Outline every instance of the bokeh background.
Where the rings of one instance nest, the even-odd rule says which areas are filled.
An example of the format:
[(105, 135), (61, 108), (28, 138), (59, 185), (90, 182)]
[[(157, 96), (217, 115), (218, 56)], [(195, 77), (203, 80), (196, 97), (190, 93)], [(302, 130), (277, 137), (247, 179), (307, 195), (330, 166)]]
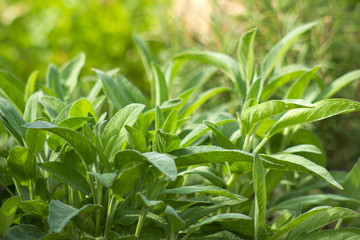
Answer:
[[(148, 91), (146, 75), (135, 47), (132, 36), (136, 34), (147, 42), (160, 64), (177, 53), (189, 49), (204, 49), (224, 52), (235, 55), (237, 42), (243, 32), (255, 26), (258, 28), (255, 47), (256, 57), (259, 61), (275, 43), (297, 25), (315, 20), (319, 22), (318, 26), (296, 43), (287, 56), (288, 63), (299, 63), (311, 66), (321, 63), (321, 75), (327, 83), (352, 70), (360, 68), (360, 2), (356, 0), (328, 1), (330, 0), (279, 0), (275, 1), (265, 0), (254, 1), (232, 0), (72, 0), (0, 0), (0, 68), (9, 71), (24, 81), (35, 70), (40, 70), (39, 79), (43, 82), (49, 62), (59, 66), (80, 52), (84, 52), (88, 58), (81, 76), (92, 74), (91, 67), (107, 70), (121, 67), (121, 72), (146, 92)], [(360, 117), (358, 112), (320, 122), (314, 126), (314, 130), (322, 140), (328, 159), (328, 169), (350, 169), (360, 155)], [(360, 101), (360, 85), (358, 81), (342, 90), (336, 97), (344, 97)]]

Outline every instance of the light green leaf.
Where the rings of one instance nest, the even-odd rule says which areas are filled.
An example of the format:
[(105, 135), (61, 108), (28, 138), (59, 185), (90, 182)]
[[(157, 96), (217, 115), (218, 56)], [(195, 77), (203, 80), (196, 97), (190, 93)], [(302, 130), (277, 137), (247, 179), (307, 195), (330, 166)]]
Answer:
[(206, 166), (199, 166), (182, 172), (178, 174), (183, 176), (187, 174), (198, 174), (210, 181), (213, 184), (217, 186), (222, 188), (226, 188), (226, 184), (223, 179), (216, 175), (212, 169)]
[(316, 207), (306, 212), (295, 218), (291, 221), (283, 226), (277, 231), (276, 231), (274, 235), (271, 236), (270, 240), (274, 240), (278, 239), (283, 235), (296, 228), (306, 220), (312, 216), (320, 212), (325, 211), (328, 209), (332, 208), (328, 206), (322, 206), (320, 207)]
[(147, 152), (142, 155), (146, 157), (146, 160), (151, 164), (159, 170), (165, 175), (170, 178), (171, 181), (175, 181), (175, 180), (177, 176), (177, 171), (175, 163), (173, 159), (167, 155), (156, 152)]
[(47, 135), (47, 132), (43, 130), (40, 130), (28, 129), (25, 136), (25, 139), (28, 146), (35, 154), (38, 154), (43, 147), (45, 143)]
[(69, 98), (70, 95), (74, 90), (77, 85), (78, 81), (78, 78), (81, 70), (85, 64), (86, 57), (84, 53), (81, 53), (64, 64), (60, 69), (60, 76), (65, 95)]
[(309, 160), (301, 156), (291, 154), (287, 154), (283, 153), (284, 154), (278, 154), (270, 155), (260, 154), (261, 157), (275, 163), (279, 164), (284, 166), (277, 168), (278, 167), (273, 168), (286, 171), (296, 171), (314, 174), (315, 175), (329, 183), (331, 185), (341, 190), (343, 189), (341, 185), (337, 182), (325, 168), (321, 166), (316, 164)]
[(102, 174), (94, 172), (88, 172), (88, 174), (92, 175), (98, 179), (106, 188), (110, 188), (115, 180), (117, 173), (104, 173)]
[(327, 100), (322, 100), (314, 104), (315, 106), (314, 108), (310, 108), (294, 109), (289, 111), (282, 116), (272, 127), (267, 133), (266, 138), (269, 138), (277, 132), (287, 127), (303, 123), (318, 121), (324, 119), (337, 115), (356, 111), (360, 111), (360, 103), (353, 101), (345, 99), (325, 99)]
[[(178, 168), (183, 167), (194, 165), (209, 163), (226, 162), (232, 163), (237, 162), (248, 162), (252, 163), (253, 161), (254, 155), (250, 153), (244, 151), (232, 149), (232, 150), (225, 149), (217, 146), (192, 146), (190, 147), (182, 148), (169, 153), (175, 160), (176, 165)], [(262, 159), (265, 167), (275, 167), (275, 166), (279, 167), (283, 166)]]
[(166, 189), (161, 191), (160, 194), (181, 194), (185, 195), (189, 194), (200, 193), (210, 194), (218, 196), (223, 196), (232, 199), (236, 200), (245, 201), (248, 199), (238, 194), (236, 194), (226, 189), (221, 188), (216, 186), (210, 186), (212, 185), (207, 186), (201, 185), (194, 185), (192, 186), (185, 186), (176, 188)]
[(12, 104), (6, 99), (0, 97), (0, 119), (3, 123), (7, 130), (9, 130), (19, 142), (21, 145), (22, 143), (22, 139), (26, 138), (25, 137), (26, 129), (22, 128), (22, 125), (26, 123), (25, 122), (20, 114)]
[(50, 123), (42, 121), (35, 121), (37, 122), (28, 123), (24, 125), (25, 128), (32, 129), (45, 130), (53, 133), (65, 140), (80, 156), (85, 163), (90, 164), (94, 163), (96, 159), (96, 153), (90, 140), (82, 134), (74, 130), (68, 128), (58, 127)]
[(306, 236), (309, 240), (327, 240), (331, 239), (338, 240), (358, 240), (360, 237), (360, 229), (358, 228), (346, 228), (342, 229), (337, 229), (327, 230), (309, 234), (310, 235)]
[(167, 133), (175, 133), (177, 129), (178, 116), (178, 112), (177, 108), (174, 108), (167, 117), (162, 127), (162, 130)]
[(78, 100), (74, 103), (73, 104), (70, 109), (70, 117), (88, 117), (89, 115), (89, 114), (94, 117), (96, 123), (97, 121), (97, 116), (91, 104), (88, 99), (84, 98)]
[(340, 219), (352, 217), (359, 217), (360, 215), (360, 214), (352, 210), (347, 208), (337, 207), (332, 207), (320, 212), (319, 212), (303, 221), (295, 228), (289, 234), (288, 238), (291, 239), (296, 239), (300, 240), (303, 238), (299, 238), (300, 234), (303, 233), (310, 233), (335, 221)]
[(319, 100), (331, 97), (341, 89), (352, 82), (360, 78), (360, 70), (354, 70), (346, 74), (331, 82), (329, 86), (327, 86), (323, 92), (317, 98), (317, 100)]
[(153, 150), (160, 153), (167, 153), (175, 150), (179, 148), (180, 146), (180, 140), (178, 136), (174, 134), (166, 133), (165, 133), (160, 129), (156, 131), (153, 144)]
[(266, 217), (266, 179), (265, 170), (260, 159), (258, 154), (256, 153), (255, 152), (253, 167), (253, 184), (254, 188), (255, 198), (254, 205), (255, 203), (254, 224), (254, 239), (259, 239), (259, 238), (262, 234), (264, 230), (265, 223)]
[(53, 119), (57, 118), (57, 117), (62, 110), (66, 107), (65, 103), (59, 99), (55, 97), (49, 96), (41, 96), (39, 100), (41, 104), (42, 104), (49, 114)]
[(31, 73), (31, 74), (27, 80), (24, 93), (24, 101), (27, 102), (30, 97), (31, 96), (32, 96), (35, 91), (35, 85), (39, 71), (35, 71)]
[(293, 43), (298, 37), (308, 30), (316, 25), (316, 22), (309, 22), (311, 23), (304, 24), (296, 28), (289, 33), (276, 44), (269, 52), (266, 56), (261, 64), (261, 69), (262, 77), (265, 81), (270, 75), (279, 60), (283, 59), (282, 58)]
[(245, 80), (241, 78), (241, 76), (238, 64), (236, 60), (228, 55), (222, 53), (207, 51), (195, 51), (182, 54), (173, 58), (173, 60), (184, 60), (186, 59), (191, 60), (195, 60), (206, 63), (210, 64), (218, 68), (226, 74), (233, 82), (236, 87), (240, 92), (242, 96), (246, 96), (246, 85)]
[(23, 185), (28, 185), (28, 181), (31, 180), (35, 180), (36, 174), (36, 160), (34, 155), (29, 148), (23, 147), (15, 147), (10, 150), (9, 155), (7, 159), (8, 169), (9, 173), (14, 177)]
[(309, 71), (301, 75), (294, 83), (289, 90), (286, 97), (288, 99), (301, 99), (307, 87), (309, 82), (314, 76), (318, 70), (319, 70), (320, 66), (316, 66)]
[(11, 225), (12, 224), (16, 214), (16, 211), (19, 205), (20, 201), (20, 197), (15, 196), (7, 199), (6, 200), (2, 205), (0, 209), (0, 220), (1, 218), (0, 225), (0, 235), (3, 237), (8, 230), (8, 229)]
[(322, 152), (319, 148), (312, 144), (299, 144), (301, 145), (297, 145), (287, 148), (281, 152), (288, 153), (295, 153), (304, 152), (318, 154), (322, 154)]
[(119, 111), (114, 115), (106, 126), (103, 133), (102, 140), (104, 147), (107, 146), (110, 141), (110, 139), (114, 137), (114, 139), (111, 144), (110, 161), (112, 160), (112, 156), (121, 149), (121, 145), (126, 138), (126, 129), (123, 127), (126, 125), (132, 126), (137, 120), (140, 114), (144, 110), (145, 106), (141, 104), (130, 104)]
[(38, 166), (45, 170), (51, 174), (58, 178), (65, 183), (84, 193), (89, 196), (91, 195), (91, 191), (88, 182), (78, 171), (73, 168), (68, 168), (70, 167), (66, 164), (61, 162), (46, 162), (42, 163), (38, 163)]
[(161, 129), (164, 123), (164, 117), (163, 113), (158, 105), (155, 108), (155, 131), (158, 131), (156, 130)]
[[(209, 127), (203, 124), (201, 124), (195, 128), (188, 134), (186, 136), (181, 142), (181, 147), (187, 147), (189, 146), (200, 137), (206, 133), (210, 130)], [(235, 122), (234, 121), (233, 119), (224, 119), (226, 120), (221, 120), (214, 123), (217, 127), (218, 126), (231, 122)]]
[(24, 110), (25, 105), (24, 96), (24, 92), (25, 86), (23, 82), (19, 79), (13, 75), (1, 70), (0, 71), (0, 96), (3, 97), (7, 98), (16, 108), (18, 110), (21, 112), (25, 111)]
[(135, 166), (134, 167), (128, 168), (121, 174), (116, 178), (111, 188), (113, 190), (114, 196), (120, 201), (124, 201), (123, 196), (128, 192), (133, 189), (135, 185), (139, 182), (140, 178), (144, 175), (146, 170), (148, 166), (147, 164), (139, 164)]
[(48, 216), (49, 210), (49, 203), (45, 201), (41, 200), (28, 200), (26, 201), (21, 201), (19, 206), (25, 213), (29, 213), (40, 216), (41, 217), (44, 219)]
[(154, 106), (158, 105), (159, 106), (164, 102), (168, 100), (168, 91), (166, 81), (164, 75), (159, 66), (154, 63), (151, 64), (152, 77), (151, 92), (152, 106)]
[(135, 196), (137, 201), (143, 206), (149, 207), (153, 207), (157, 205), (158, 204), (163, 203), (163, 201), (158, 201), (150, 200), (145, 196), (139, 192), (135, 194), (137, 195)]
[(165, 210), (165, 215), (168, 217), (169, 221), (170, 230), (172, 233), (180, 230), (184, 227), (185, 223), (181, 218), (171, 206), (167, 206)]
[(187, 105), (180, 113), (180, 119), (184, 118), (192, 114), (193, 113), (202, 105), (209, 99), (213, 96), (220, 93), (224, 92), (228, 92), (232, 91), (231, 89), (223, 87), (215, 87), (204, 92), (199, 95), (196, 100), (195, 100), (190, 104)]
[(227, 149), (234, 149), (236, 148), (234, 144), (224, 135), (224, 133), (219, 130), (215, 124), (205, 120), (203, 122), (207, 127), (211, 129), (215, 136), (221, 147)]
[(132, 149), (136, 150), (140, 152), (145, 152), (147, 148), (146, 139), (144, 135), (138, 130), (137, 129), (127, 125), (125, 125), (125, 128), (127, 132), (127, 143), (129, 148)]
[(99, 209), (103, 207), (101, 205), (93, 204), (88, 204), (79, 209), (73, 207), (65, 204), (60, 201), (56, 200), (52, 200), (50, 203), (49, 208), (48, 222), (50, 227), (53, 232), (57, 233), (61, 232), (69, 221), (74, 217), (79, 214), (87, 214), (96, 212)]
[(291, 100), (293, 99), (287, 99), (285, 100), (272, 100), (268, 101), (243, 109), (241, 113), (240, 118), (242, 125), (242, 131), (247, 134), (251, 132), (254, 126), (258, 123), (263, 120), (271, 117), (283, 112), (296, 108), (311, 108), (315, 106), (300, 99), (296, 100), (297, 99)]
[(39, 228), (33, 225), (27, 224), (21, 224), (13, 227), (7, 232), (4, 239), (7, 240), (25, 240), (23, 239), (30, 240), (39, 240), (43, 238), (46, 234), (47, 233), (42, 232)]
[(40, 92), (37, 92), (35, 93), (29, 97), (26, 103), (24, 114), (24, 119), (26, 123), (29, 122), (35, 121), (37, 119), (38, 111), (38, 106), (39, 102)]
[(237, 50), (237, 58), (239, 63), (239, 67), (242, 78), (247, 83), (247, 87), (249, 87), (253, 77), (254, 61), (254, 47), (253, 45), (255, 37), (257, 30), (256, 28), (253, 28), (242, 35), (239, 42)]
[(152, 62), (154, 62), (151, 52), (147, 43), (137, 36), (134, 35), (133, 38), (134, 41), (139, 54), (144, 67), (149, 77), (151, 76), (151, 66)]
[(209, 67), (205, 67), (200, 69), (196, 68), (194, 72), (188, 77), (188, 80), (184, 79), (186, 82), (181, 84), (182, 90), (181, 92), (184, 92), (194, 88), (195, 91), (198, 92), (200, 91), (205, 83), (212, 78), (217, 71), (217, 68), (211, 66)]
[(47, 77), (46, 79), (47, 87), (53, 91), (57, 96), (60, 100), (64, 100), (64, 92), (63, 87), (61, 83), (60, 74), (59, 70), (57, 69), (55, 65), (51, 64), (50, 64), (47, 71)]
[(279, 210), (285, 209), (292, 210), (296, 211), (299, 205), (300, 202), (302, 207), (303, 208), (309, 208), (310, 206), (323, 204), (325, 202), (336, 202), (351, 203), (355, 203), (356, 205), (360, 205), (360, 200), (333, 194), (311, 194), (313, 195), (302, 196), (294, 198), (289, 199), (281, 202), (270, 208), (268, 210), (269, 213)]
[(344, 189), (340, 194), (347, 197), (356, 198), (354, 199), (360, 200), (360, 177), (359, 179), (360, 173), (360, 159), (359, 159), (352, 168), (350, 172), (348, 173), (346, 177), (343, 185)]

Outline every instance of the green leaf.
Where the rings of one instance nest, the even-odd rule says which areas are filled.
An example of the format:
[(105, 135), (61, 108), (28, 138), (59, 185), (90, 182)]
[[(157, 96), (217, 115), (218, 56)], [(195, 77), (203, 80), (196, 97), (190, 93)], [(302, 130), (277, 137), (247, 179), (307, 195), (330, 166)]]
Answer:
[(0, 96), (3, 97), (7, 98), (20, 112), (23, 112), (25, 106), (24, 95), (23, 96), (25, 86), (23, 82), (19, 79), (13, 75), (1, 70), (0, 71)]
[(313, 195), (302, 196), (290, 199), (283, 201), (268, 209), (269, 214), (270, 213), (274, 211), (285, 209), (292, 210), (296, 211), (300, 202), (303, 209), (315, 205), (319, 205), (325, 202), (333, 202), (354, 203), (358, 205), (360, 205), (360, 200), (333, 194), (311, 194)]
[(314, 76), (318, 70), (319, 70), (320, 66), (316, 66), (309, 71), (301, 75), (294, 83), (289, 90), (287, 94), (286, 98), (291, 99), (301, 99), (307, 87), (309, 82)]
[(139, 164), (135, 166), (134, 167), (128, 168), (121, 174), (118, 176), (111, 187), (113, 191), (114, 195), (119, 201), (124, 201), (123, 196), (128, 192), (133, 189), (140, 179), (145, 173), (146, 170), (148, 166), (147, 164)]
[(43, 147), (45, 143), (47, 135), (47, 132), (43, 130), (40, 130), (28, 129), (25, 136), (25, 139), (28, 146), (35, 154), (38, 154)]
[(52, 118), (55, 119), (66, 106), (64, 102), (59, 99), (55, 97), (49, 96), (41, 96), (39, 100), (40, 102), (44, 107)]
[(89, 196), (91, 195), (91, 191), (87, 180), (82, 176), (83, 175), (73, 168), (68, 168), (70, 167), (66, 164), (61, 162), (46, 162), (42, 163), (38, 163), (38, 166), (55, 176), (65, 183), (84, 193)]
[(272, 71), (276, 65), (278, 61), (282, 59), (282, 58), (293, 43), (298, 37), (308, 30), (316, 25), (316, 22), (309, 22), (311, 23), (304, 24), (296, 28), (289, 33), (276, 44), (269, 52), (265, 57), (262, 63), (261, 64), (261, 69), (262, 77), (265, 81), (270, 75)]
[(160, 128), (155, 134), (153, 146), (153, 150), (160, 153), (167, 153), (177, 149), (180, 147), (180, 140), (178, 136), (174, 134), (166, 133), (164, 133)]
[(205, 83), (210, 80), (213, 75), (217, 72), (217, 68), (213, 67), (205, 67), (201, 69), (197, 69), (191, 74), (186, 82), (181, 84), (182, 90), (181, 92), (184, 92), (189, 90), (192, 89), (196, 91), (200, 91)]
[(216, 175), (212, 170), (212, 169), (206, 166), (200, 166), (181, 172), (180, 175), (193, 174), (198, 174), (210, 181), (213, 184), (217, 186), (222, 188), (226, 188), (226, 184), (223, 179)]
[(3, 237), (8, 230), (8, 229), (11, 225), (12, 224), (16, 214), (16, 211), (19, 205), (20, 201), (20, 197), (15, 196), (7, 199), (2, 205), (0, 209), (0, 220), (1, 218), (0, 225), (0, 235)]
[(219, 143), (222, 148), (229, 149), (234, 149), (236, 148), (234, 144), (224, 135), (224, 133), (219, 130), (215, 124), (205, 120), (203, 122), (207, 127), (211, 129)]
[(306, 220), (312, 216), (320, 212), (325, 211), (328, 209), (332, 208), (328, 206), (322, 206), (320, 207), (316, 207), (306, 212), (295, 218), (291, 221), (283, 226), (277, 231), (276, 231), (274, 235), (271, 236), (270, 240), (274, 240), (278, 239), (283, 235), (296, 228)]
[(9, 101), (5, 99), (0, 97), (0, 119), (3, 123), (6, 128), (16, 137), (20, 144), (21, 143), (22, 143), (21, 137), (23, 140), (25, 137), (26, 129), (22, 128), (22, 125), (25, 124), (24, 120), (20, 114), (16, 109)]
[(246, 81), (248, 87), (249, 87), (253, 77), (254, 63), (254, 41), (257, 30), (258, 29), (254, 28), (246, 32), (241, 36), (237, 50), (237, 60), (238, 58), (240, 72), (243, 80)]
[(326, 240), (330, 239), (343, 240), (356, 240), (360, 238), (360, 229), (358, 228), (345, 228), (343, 229), (335, 229), (322, 231), (314, 233), (312, 233), (308, 236), (307, 236), (309, 240)]
[(40, 216), (41, 217), (44, 219), (48, 216), (49, 210), (49, 203), (45, 201), (41, 200), (28, 200), (26, 201), (21, 201), (19, 206), (25, 213), (29, 213)]
[(187, 236), (192, 232), (198, 228), (202, 227), (204, 225), (214, 222), (225, 220), (230, 220), (241, 219), (252, 220), (251, 218), (243, 214), (237, 213), (222, 213), (224, 214), (220, 214), (210, 217), (209, 217), (204, 220), (193, 225), (192, 225), (183, 231), (187, 231)]
[(360, 215), (360, 214), (350, 209), (338, 207), (332, 207), (320, 212), (319, 212), (303, 221), (295, 228), (294, 228), (287, 238), (292, 239), (303, 239), (298, 237), (301, 235), (299, 234), (304, 233), (310, 233), (335, 221), (341, 219), (351, 217), (359, 217)]
[(125, 125), (125, 128), (127, 132), (127, 143), (129, 148), (132, 149), (136, 150), (140, 152), (145, 152), (147, 148), (146, 139), (144, 135), (138, 130), (137, 129), (127, 125)]
[(343, 184), (344, 190), (340, 194), (347, 197), (354, 198), (358, 200), (360, 200), (360, 177), (359, 179), (360, 173), (360, 158), (355, 164), (351, 170), (347, 175)]
[(58, 127), (50, 123), (42, 121), (35, 121), (37, 122), (28, 123), (24, 125), (25, 128), (32, 129), (45, 130), (53, 133), (65, 140), (80, 156), (85, 163), (90, 164), (94, 163), (96, 159), (96, 153), (90, 140), (82, 134), (74, 130), (68, 128)]
[(316, 103), (314, 108), (310, 108), (294, 109), (289, 111), (282, 116), (271, 128), (266, 134), (266, 138), (269, 138), (277, 132), (287, 127), (303, 123), (318, 121), (324, 119), (337, 115), (356, 111), (360, 111), (360, 103), (353, 101), (345, 99), (325, 99), (327, 100), (322, 100)]
[(103, 89), (107, 97), (112, 105), (117, 109), (121, 109), (125, 107), (127, 105), (131, 103), (131, 101), (128, 96), (125, 89), (114, 79), (111, 76), (104, 72), (100, 70), (93, 69), (93, 70), (97, 75), (100, 79), (103, 85)]
[(181, 218), (171, 206), (167, 206), (165, 210), (165, 215), (168, 217), (169, 221), (170, 228), (172, 233), (176, 232), (180, 230), (184, 227), (185, 223)]
[(151, 76), (151, 65), (154, 61), (151, 52), (147, 43), (137, 36), (134, 35), (133, 38), (134, 41), (139, 54), (144, 67), (149, 77)]
[(209, 99), (213, 96), (219, 93), (232, 91), (231, 89), (223, 87), (215, 87), (204, 92), (198, 96), (196, 100), (195, 100), (190, 104), (187, 105), (180, 113), (180, 119), (184, 118), (192, 114), (193, 113), (202, 105)]
[(111, 148), (110, 157), (110, 163), (112, 158), (115, 153), (121, 149), (121, 145), (126, 138), (126, 129), (123, 127), (126, 125), (132, 126), (137, 120), (140, 114), (144, 110), (145, 106), (141, 104), (130, 104), (119, 111), (113, 116), (105, 128), (102, 136), (102, 140), (104, 147), (107, 146), (110, 141), (110, 139), (114, 137)]
[(47, 87), (56, 93), (57, 97), (61, 100), (64, 100), (64, 93), (60, 78), (60, 73), (56, 66), (52, 64), (50, 64), (48, 69), (47, 72), (47, 77), (46, 81), (47, 83)]
[(114, 182), (116, 177), (117, 177), (117, 173), (104, 173), (102, 174), (94, 172), (88, 172), (88, 174), (92, 175), (98, 179), (106, 188), (110, 188)]
[(46, 234), (47, 233), (42, 232), (39, 228), (33, 225), (27, 224), (21, 224), (13, 227), (7, 232), (4, 239), (7, 240), (25, 240), (23, 239), (30, 240), (39, 240), (43, 238)]
[(175, 163), (173, 159), (167, 155), (156, 152), (148, 152), (143, 154), (147, 161), (159, 170), (165, 175), (170, 178), (171, 181), (175, 181), (175, 180), (177, 176), (177, 171)]
[[(209, 127), (203, 124), (201, 124), (195, 128), (188, 134), (186, 136), (181, 142), (181, 147), (187, 147), (189, 146), (200, 137), (210, 130)], [(218, 126), (231, 122), (235, 122), (234, 121), (233, 119), (224, 119), (226, 120), (221, 120), (214, 123), (217, 127)]]
[(151, 64), (152, 78), (151, 94), (152, 102), (152, 106), (156, 106), (157, 105), (159, 106), (164, 102), (168, 100), (168, 91), (167, 86), (164, 75), (159, 66), (154, 63)]
[(162, 130), (167, 133), (175, 133), (177, 129), (178, 116), (178, 112), (177, 108), (174, 108), (167, 117), (162, 127)]
[(87, 214), (96, 212), (98, 209), (102, 208), (102, 206), (97, 204), (88, 204), (79, 209), (73, 207), (65, 204), (60, 201), (56, 200), (52, 200), (50, 203), (49, 208), (48, 222), (50, 227), (53, 232), (57, 233), (61, 232), (69, 221), (74, 217), (79, 214)]
[(182, 60), (186, 59), (191, 60), (196, 60), (201, 62), (210, 64), (218, 68), (226, 74), (233, 82), (236, 87), (240, 92), (242, 96), (246, 96), (246, 85), (245, 80), (241, 78), (241, 76), (238, 64), (236, 60), (228, 55), (222, 53), (207, 51), (194, 51), (185, 53), (175, 57), (173, 60)]
[[(253, 161), (254, 155), (250, 153), (244, 151), (232, 149), (232, 150), (225, 149), (217, 146), (193, 146), (179, 149), (172, 152), (168, 154), (173, 157), (178, 168), (183, 167), (194, 165), (209, 163), (226, 162), (232, 163), (237, 162), (248, 162), (252, 163)], [(280, 167), (283, 165), (278, 165), (274, 163), (262, 159), (263, 163), (265, 167)]]
[(145, 196), (139, 192), (135, 195), (137, 201), (143, 206), (149, 207), (153, 207), (157, 205), (158, 204), (163, 203), (163, 201), (158, 201), (150, 200)]
[(221, 231), (214, 233), (212, 233), (208, 235), (203, 235), (196, 237), (196, 236), (189, 239), (190, 240), (220, 240), (218, 239), (225, 240), (239, 240), (243, 239), (239, 237), (233, 233), (229, 231), (223, 230), (225, 231)]
[(329, 86), (327, 86), (323, 92), (317, 98), (317, 100), (319, 100), (331, 97), (341, 89), (352, 82), (360, 78), (360, 70), (354, 70), (346, 74), (331, 82)]
[(35, 91), (35, 85), (39, 71), (35, 71), (31, 73), (31, 74), (27, 80), (24, 93), (24, 101), (27, 102), (30, 97), (31, 96), (32, 96)]
[(241, 113), (240, 118), (242, 125), (242, 130), (246, 134), (250, 134), (255, 125), (261, 121), (265, 119), (269, 118), (286, 111), (296, 108), (311, 108), (315, 106), (300, 99), (298, 100), (287, 99), (285, 100), (272, 100), (268, 101), (243, 109)]
[(156, 105), (155, 110), (155, 131), (158, 131), (156, 130), (161, 129), (164, 123), (164, 117), (163, 113), (158, 105), (157, 107)]
[(34, 155), (29, 148), (21, 147), (15, 147), (10, 150), (9, 155), (7, 159), (8, 169), (9, 173), (19, 181), (22, 185), (26, 185), (27, 187), (29, 179), (30, 180), (35, 180), (36, 174), (36, 160)]
[(60, 76), (65, 95), (65, 96), (69, 97), (70, 95), (74, 90), (77, 85), (79, 75), (81, 70), (85, 64), (86, 57), (84, 53), (81, 53), (64, 64), (60, 69)]
[(312, 144), (302, 144), (298, 145), (287, 148), (281, 152), (288, 153), (294, 153), (305, 152), (317, 154), (322, 154), (322, 151), (316, 146)]
[[(264, 88), (261, 94), (261, 101), (265, 101), (277, 90), (282, 86), (294, 79), (299, 77), (303, 74), (311, 70), (311, 69), (302, 65), (295, 64), (297, 65), (288, 65), (280, 69), (275, 72), (273, 77), (271, 78), (270, 78), (269, 82)], [(314, 77), (316, 76), (315, 74)]]
[(166, 189), (161, 191), (160, 194), (185, 194), (183, 195), (198, 193), (212, 194), (212, 195), (228, 197), (228, 198), (236, 200), (245, 201), (248, 199), (238, 194), (232, 193), (231, 191), (215, 186), (194, 185), (192, 186), (185, 186), (176, 188)]
[(84, 98), (78, 100), (74, 103), (73, 104), (70, 109), (70, 117), (88, 117), (90, 113), (90, 115), (95, 119), (95, 123), (98, 120), (95, 112), (91, 104), (88, 99)]
[(38, 106), (39, 102), (40, 92), (37, 92), (35, 93), (29, 97), (26, 103), (24, 114), (24, 118), (25, 122), (31, 122), (36, 120), (37, 118), (38, 110)]
[(325, 168), (321, 166), (316, 164), (309, 160), (301, 156), (291, 154), (287, 154), (278, 154), (270, 155), (260, 154), (261, 157), (275, 163), (282, 165), (284, 165), (278, 168), (277, 167), (273, 168), (286, 171), (296, 171), (314, 174), (315, 175), (329, 183), (331, 185), (341, 190), (343, 189), (341, 185), (337, 182)]
[(264, 230), (265, 223), (266, 217), (266, 179), (265, 170), (260, 159), (258, 154), (256, 153), (255, 152), (253, 167), (253, 183), (255, 196), (255, 200), (254, 202), (255, 206), (254, 223), (254, 239), (259, 239), (259, 238)]

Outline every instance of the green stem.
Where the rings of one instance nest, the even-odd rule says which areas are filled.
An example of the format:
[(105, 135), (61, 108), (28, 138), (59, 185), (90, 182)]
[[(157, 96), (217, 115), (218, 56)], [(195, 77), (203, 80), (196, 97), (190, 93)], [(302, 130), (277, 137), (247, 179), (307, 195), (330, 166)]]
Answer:
[[(101, 212), (103, 211), (99, 210), (97, 211), (96, 222), (96, 227), (95, 236), (98, 236), (100, 231), (101, 216)], [(102, 205), (102, 198), (103, 186), (101, 183), (100, 186), (98, 188), (98, 204), (101, 205)], [(98, 180), (97, 183), (99, 183)]]
[(21, 191), (21, 187), (17, 180), (14, 178), (12, 178), (15, 185), (15, 187), (17, 191), (19, 196), (20, 196), (21, 200), (25, 200)]
[(253, 153), (255, 153), (259, 151), (268, 140), (269, 138), (266, 137), (262, 139), (262, 140), (257, 146), (254, 150)]
[(244, 151), (248, 151), (248, 149), (250, 141), (250, 136), (248, 133), (245, 138), (244, 143), (242, 148)]
[[(108, 206), (108, 212), (106, 221), (105, 230), (105, 237), (108, 237), (109, 232), (111, 227), (114, 215), (116, 211), (117, 207), (120, 202), (113, 196), (112, 195), (110, 202)], [(115, 204), (114, 202), (115, 199)]]
[(29, 180), (28, 185), (29, 183), (29, 188), (30, 200), (34, 200), (35, 198), (35, 190), (34, 185), (32, 180)]
[(146, 217), (147, 211), (146, 207), (142, 207), (139, 218), (136, 229), (135, 235), (138, 239), (140, 234), (142, 228), (145, 217)]
[(335, 229), (341, 228), (340, 227), (343, 221), (343, 219), (339, 219), (341, 220), (338, 220), (337, 225), (336, 223)]

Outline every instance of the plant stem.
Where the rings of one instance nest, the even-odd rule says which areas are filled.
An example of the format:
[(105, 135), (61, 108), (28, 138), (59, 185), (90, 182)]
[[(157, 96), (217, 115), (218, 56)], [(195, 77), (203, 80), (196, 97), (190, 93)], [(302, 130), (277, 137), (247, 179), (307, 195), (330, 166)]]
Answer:
[(147, 213), (147, 211), (146, 207), (142, 207), (139, 217), (139, 218), (136, 229), (135, 235), (138, 239), (139, 237), (143, 223)]
[(338, 221), (334, 229), (336, 229), (340, 228), (341, 225), (343, 221), (343, 219), (342, 219), (338, 220)]
[[(98, 236), (100, 231), (101, 214), (101, 210), (98, 210), (97, 212), (96, 221), (95, 236)], [(103, 186), (101, 183), (100, 186), (98, 188), (98, 204), (101, 205), (102, 205), (102, 196)], [(99, 185), (98, 179), (97, 182)]]
[(25, 200), (21, 191), (21, 187), (17, 180), (14, 178), (12, 178), (15, 185), (15, 187), (17, 191), (19, 196), (20, 196), (21, 200)]
[(268, 140), (269, 139), (265, 137), (265, 138), (262, 139), (262, 140), (257, 146), (254, 150), (253, 153), (255, 153), (259, 151), (262, 147)]

